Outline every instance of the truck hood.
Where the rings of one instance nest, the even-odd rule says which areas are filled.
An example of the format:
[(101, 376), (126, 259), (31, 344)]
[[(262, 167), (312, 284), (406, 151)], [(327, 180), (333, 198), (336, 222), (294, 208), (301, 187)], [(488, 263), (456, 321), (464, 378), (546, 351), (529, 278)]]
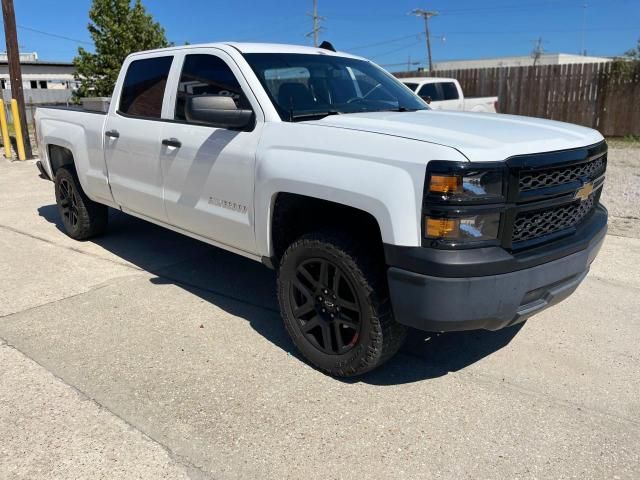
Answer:
[(519, 116), (488, 113), (472, 113), (427, 110), (414, 112), (383, 112), (361, 113), (328, 116), (320, 120), (305, 123), (395, 136), (452, 147), (460, 152), (471, 161), (501, 161), (516, 155), (547, 152), (582, 147), (600, 142), (603, 138), (600, 133), (592, 129), (562, 122)]

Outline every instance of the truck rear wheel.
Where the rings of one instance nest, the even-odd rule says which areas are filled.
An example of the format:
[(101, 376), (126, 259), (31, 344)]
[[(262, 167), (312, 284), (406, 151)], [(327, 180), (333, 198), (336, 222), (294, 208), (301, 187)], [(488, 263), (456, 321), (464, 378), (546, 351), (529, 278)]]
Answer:
[(64, 167), (57, 169), (55, 177), (55, 194), (59, 212), (66, 232), (71, 238), (78, 240), (85, 240), (104, 233), (107, 227), (108, 219), (108, 207), (97, 203), (88, 198), (82, 189), (80, 183), (74, 170)]
[(384, 272), (377, 257), (357, 247), (355, 243), (341, 237), (327, 234), (310, 234), (304, 236), (289, 246), (282, 258), (278, 274), (278, 298), (286, 329), (297, 348), (314, 366), (332, 375), (344, 377), (359, 375), (376, 368), (394, 355), (402, 345), (406, 334), (406, 328), (394, 321)]

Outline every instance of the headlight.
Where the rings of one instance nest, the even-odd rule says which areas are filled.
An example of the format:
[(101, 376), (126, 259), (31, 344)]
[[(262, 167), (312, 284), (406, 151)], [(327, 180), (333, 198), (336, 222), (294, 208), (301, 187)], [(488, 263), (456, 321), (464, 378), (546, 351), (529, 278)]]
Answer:
[(500, 221), (500, 213), (485, 214), (457, 217), (459, 218), (425, 216), (425, 237), (432, 239), (444, 239), (449, 240), (453, 243), (466, 242), (479, 242), (483, 241), (496, 240), (498, 236)]
[(433, 247), (448, 248), (494, 245), (499, 243), (501, 212), (504, 208), (506, 183), (506, 165), (500, 162), (486, 163), (431, 161), (428, 166), (425, 184), (423, 214), (423, 229), (425, 241)]
[[(426, 190), (429, 196), (435, 197), (443, 201), (466, 202), (475, 202), (479, 201), (494, 202), (503, 200), (504, 176), (502, 168), (482, 169), (466, 169), (469, 164), (441, 165), (453, 162), (438, 162), (433, 172), (430, 168), (427, 180)], [(447, 168), (448, 172), (440, 172), (435, 169), (438, 165), (443, 170)]]

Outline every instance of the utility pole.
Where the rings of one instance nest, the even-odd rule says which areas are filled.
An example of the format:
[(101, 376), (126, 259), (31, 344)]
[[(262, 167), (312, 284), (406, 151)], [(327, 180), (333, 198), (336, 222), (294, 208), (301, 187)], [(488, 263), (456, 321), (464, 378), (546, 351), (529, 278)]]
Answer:
[[(32, 150), (27, 128), (25, 107), (19, 51), (17, 36), (14, 5), (12, 0), (2, 0), (2, 5), (6, 43), (12, 98), (15, 99), (18, 105), (19, 117), (19, 122), (22, 128), (23, 133), (25, 154), (27, 159), (32, 158)], [(14, 118), (14, 126), (19, 123)]]
[(584, 56), (586, 56), (585, 40), (586, 33), (586, 16), (588, 4), (585, 2), (582, 6), (583, 10), (582, 22), (581, 37), (581, 50), (580, 54)]
[(422, 9), (414, 9), (411, 13), (416, 16), (424, 18), (425, 27), (425, 31), (427, 51), (427, 56), (429, 72), (432, 73), (433, 69), (431, 47), (431, 42), (429, 28), (429, 18), (433, 17), (438, 15), (438, 12), (433, 11), (429, 11)]
[(313, 27), (312, 31), (307, 34), (306, 33), (306, 37), (313, 37), (314, 47), (318, 47), (319, 43), (319, 33), (324, 29), (319, 24), (326, 18), (318, 15), (318, 0), (313, 0), (313, 14), (306, 14), (311, 16), (313, 21)]
[(533, 59), (533, 66), (536, 66), (537, 63), (543, 54), (544, 54), (543, 41), (542, 37), (539, 37), (535, 45), (531, 55)]

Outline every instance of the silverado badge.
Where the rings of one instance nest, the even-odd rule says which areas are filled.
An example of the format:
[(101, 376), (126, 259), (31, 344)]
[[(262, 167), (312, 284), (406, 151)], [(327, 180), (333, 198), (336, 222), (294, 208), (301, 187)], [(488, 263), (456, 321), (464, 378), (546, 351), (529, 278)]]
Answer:
[(592, 193), (593, 191), (593, 185), (592, 181), (587, 183), (583, 184), (583, 186), (577, 190), (574, 196), (574, 199), (578, 199), (582, 202), (588, 199)]

